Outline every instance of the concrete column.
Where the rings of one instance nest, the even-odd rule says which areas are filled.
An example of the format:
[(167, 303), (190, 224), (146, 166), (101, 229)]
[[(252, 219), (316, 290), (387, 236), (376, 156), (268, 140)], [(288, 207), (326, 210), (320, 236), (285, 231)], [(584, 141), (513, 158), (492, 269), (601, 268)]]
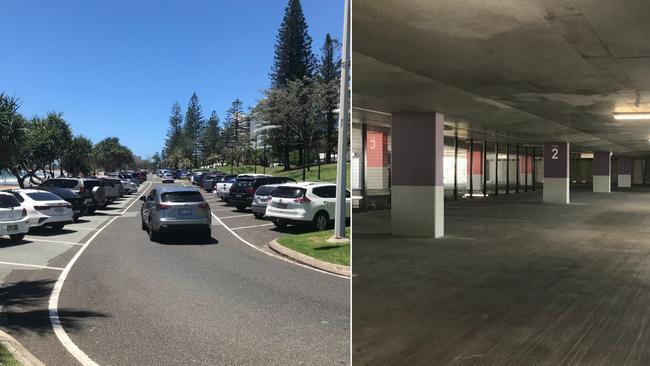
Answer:
[(439, 113), (393, 113), (392, 118), (392, 161), (391, 220), (392, 234), (419, 237), (440, 237), (444, 235), (444, 190), (443, 181), (444, 115)]
[(569, 193), (569, 157), (570, 147), (568, 142), (548, 142), (544, 144), (543, 158), (544, 166), (543, 202), (548, 203), (556, 203), (567, 204), (570, 202)]
[(618, 187), (622, 187), (627, 188), (631, 187), (631, 179), (632, 165), (630, 157), (618, 157)]
[(598, 192), (607, 193), (611, 192), (611, 153), (608, 151), (594, 151), (593, 166), (593, 192)]

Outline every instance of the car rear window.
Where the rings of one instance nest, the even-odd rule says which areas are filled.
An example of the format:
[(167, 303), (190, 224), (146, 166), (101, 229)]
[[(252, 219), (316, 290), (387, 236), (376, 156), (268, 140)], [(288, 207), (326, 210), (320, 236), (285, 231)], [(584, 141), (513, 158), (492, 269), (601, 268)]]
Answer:
[(297, 198), (301, 197), (305, 194), (306, 190), (301, 188), (289, 187), (278, 187), (273, 193), (273, 197), (284, 198)]
[(62, 199), (58, 196), (52, 193), (43, 191), (44, 192), (38, 192), (26, 193), (27, 196), (36, 201), (47, 201), (56, 200), (60, 200)]
[(63, 188), (74, 188), (78, 185), (78, 181), (77, 180), (67, 179), (58, 179), (48, 182), (44, 182), (48, 185), (50, 185), (55, 186)]
[(277, 187), (269, 186), (262, 186), (258, 188), (255, 195), (266, 196), (272, 193)]
[(0, 208), (20, 207), (20, 203), (18, 201), (13, 195), (5, 194), (0, 194)]
[(161, 194), (161, 201), (164, 202), (203, 202), (203, 197), (199, 192), (189, 191), (180, 191), (178, 192), (166, 192)]
[(85, 180), (84, 183), (84, 188), (87, 190), (91, 190), (96, 186), (101, 186), (101, 182), (98, 180)]
[(254, 180), (250, 179), (237, 179), (236, 182), (237, 187), (245, 188), (252, 187), (254, 183)]

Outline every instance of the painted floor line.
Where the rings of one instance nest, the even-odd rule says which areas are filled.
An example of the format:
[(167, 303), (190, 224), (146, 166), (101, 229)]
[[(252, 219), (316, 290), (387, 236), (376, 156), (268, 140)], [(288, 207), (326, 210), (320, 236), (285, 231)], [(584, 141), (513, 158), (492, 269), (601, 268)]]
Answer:
[(252, 215), (250, 214), (244, 214), (240, 215), (234, 215), (230, 216), (220, 217), (220, 219), (228, 219), (232, 218), (247, 217)]
[(72, 245), (79, 245), (79, 246), (83, 245), (82, 243), (66, 241), (55, 240), (47, 239), (42, 239), (38, 237), (28, 236), (24, 238), (30, 240), (37, 242), (41, 242), (56, 243)]
[(272, 223), (266, 223), (268, 224), (264, 224), (248, 226), (238, 227), (232, 228), (232, 230), (239, 230), (244, 229), (255, 228), (269, 226), (275, 225)]
[[(98, 366), (98, 364), (94, 361), (73, 342), (68, 335), (62, 325), (58, 313), (58, 305), (59, 299), (63, 285), (71, 269), (81, 255), (92, 241), (106, 228), (120, 216), (118, 215), (110, 219), (107, 224), (97, 231), (84, 243), (80, 249), (68, 263), (59, 276), (55, 284), (49, 299), (48, 308), (49, 316), (52, 327), (56, 336), (59, 341), (66, 349), (78, 362), (84, 366)], [(151, 187), (151, 183), (148, 182), (149, 186), (142, 190), (141, 194), (135, 197), (122, 213), (126, 212), (132, 205), (139, 201), (139, 198), (144, 195), (149, 187)]]
[(271, 257), (276, 258), (295, 265), (315, 271), (320, 272), (324, 274), (349, 280), (349, 278), (344, 276), (325, 271), (309, 266), (302, 264), (274, 254), (268, 252), (249, 242), (244, 239), (224, 223), (212, 212), (212, 215), (225, 229), (242, 242), (252, 248), (262, 253)]
[(37, 265), (20, 263), (8, 262), (0, 261), (0, 264), (11, 265), (16, 266), (29, 267), (43, 269), (50, 269), (63, 271), (64, 269), (65, 268)]

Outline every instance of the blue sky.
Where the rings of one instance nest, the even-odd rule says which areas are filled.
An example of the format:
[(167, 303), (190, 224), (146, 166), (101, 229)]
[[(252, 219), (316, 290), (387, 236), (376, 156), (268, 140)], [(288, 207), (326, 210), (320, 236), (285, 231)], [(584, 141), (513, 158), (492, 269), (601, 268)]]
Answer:
[[(174, 101), (178, 101), (184, 110), (193, 91), (197, 93), (205, 116), (215, 109), (222, 120), (232, 100), (239, 97), (248, 109), (261, 97), (261, 90), (268, 87), (276, 35), (288, 0), (120, 1), (80, 0), (60, 1), (3, 0), (0, 19), (4, 32), (0, 70), (0, 90), (21, 99), (20, 112), (28, 118), (54, 110), (62, 112), (76, 134), (83, 134), (96, 142), (106, 137), (116, 136), (135, 153), (144, 157), (160, 150), (164, 141), (170, 109)], [(313, 42), (313, 51), (319, 54), (326, 32), (340, 40), (343, 20), (343, 0), (301, 0)]]

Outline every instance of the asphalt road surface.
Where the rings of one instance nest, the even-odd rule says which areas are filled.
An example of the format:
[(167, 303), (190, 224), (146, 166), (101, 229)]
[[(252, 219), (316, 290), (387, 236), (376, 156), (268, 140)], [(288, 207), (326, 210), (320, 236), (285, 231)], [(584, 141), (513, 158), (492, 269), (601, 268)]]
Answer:
[[(99, 213), (106, 216), (78, 242), (83, 243), (95, 232), (99, 232), (72, 267), (62, 288), (58, 305), (61, 322), (71, 341), (99, 365), (335, 365), (348, 364), (350, 356), (349, 334), (349, 280), (316, 271), (264, 253), (266, 242), (282, 234), (265, 221), (248, 217), (210, 199), (214, 214), (241, 238), (236, 237), (217, 220), (213, 220), (213, 240), (207, 242), (187, 235), (176, 236), (159, 242), (151, 242), (141, 228), (139, 212), (140, 205), (134, 196), (110, 210)], [(70, 248), (43, 264), (49, 268), (15, 268), (5, 277), (0, 297), (5, 309), (0, 312), (0, 325), (17, 338), (40, 359), (50, 365), (69, 365), (77, 362), (53, 334), (47, 311), (47, 304), (55, 279), (81, 246), (70, 244)], [(2, 265), (3, 243), (0, 243), (0, 270), (11, 265)], [(36, 259), (35, 248), (31, 253), (20, 260)]]

